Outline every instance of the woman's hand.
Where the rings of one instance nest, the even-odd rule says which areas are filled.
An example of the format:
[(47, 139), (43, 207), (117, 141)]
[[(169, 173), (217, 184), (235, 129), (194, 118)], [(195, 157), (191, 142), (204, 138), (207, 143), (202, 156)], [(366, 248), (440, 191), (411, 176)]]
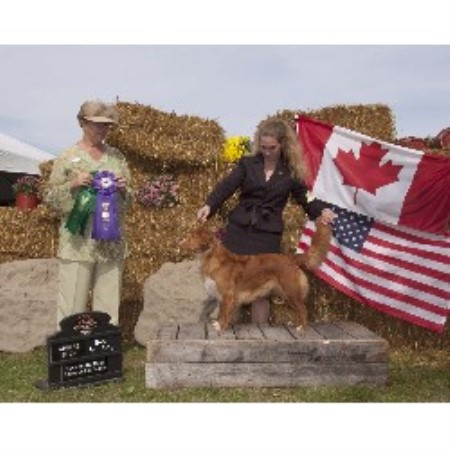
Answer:
[(78, 173), (72, 181), (71, 186), (72, 190), (73, 189), (83, 186), (87, 186), (91, 185), (93, 178), (91, 174), (86, 172), (81, 172), (83, 173)]
[(199, 222), (205, 222), (208, 218), (210, 214), (211, 209), (210, 206), (206, 205), (205, 205), (197, 211), (197, 218)]
[(119, 176), (116, 179), (117, 188), (122, 190), (126, 188), (127, 184), (127, 182), (126, 178)]
[(338, 215), (331, 210), (332, 209), (326, 208), (324, 209), (323, 209), (320, 217), (321, 221), (324, 225), (328, 225), (332, 223), (333, 221), (337, 216)]

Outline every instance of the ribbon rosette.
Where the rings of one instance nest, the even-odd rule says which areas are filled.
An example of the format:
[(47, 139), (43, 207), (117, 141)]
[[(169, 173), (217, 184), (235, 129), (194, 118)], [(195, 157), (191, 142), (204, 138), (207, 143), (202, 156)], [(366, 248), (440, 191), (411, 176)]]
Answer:
[(70, 213), (66, 222), (65, 227), (67, 229), (74, 235), (84, 235), (85, 230), (89, 217), (94, 209), (96, 197), (96, 193), (92, 186), (80, 188), (75, 200), (75, 203)]
[(120, 238), (121, 234), (119, 225), (117, 203), (116, 197), (117, 185), (115, 175), (109, 171), (99, 171), (94, 176), (93, 183), (93, 187), (97, 194), (96, 198), (93, 222), (92, 238), (96, 240), (116, 240)]

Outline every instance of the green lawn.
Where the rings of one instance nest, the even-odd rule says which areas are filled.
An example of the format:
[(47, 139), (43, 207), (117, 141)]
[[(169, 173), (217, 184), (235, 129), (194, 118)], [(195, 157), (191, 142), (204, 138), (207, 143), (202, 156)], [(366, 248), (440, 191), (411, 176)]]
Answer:
[(380, 387), (360, 386), (354, 387), (292, 388), (206, 388), (167, 390), (153, 390), (145, 387), (145, 350), (142, 346), (127, 344), (124, 348), (124, 377), (122, 381), (106, 383), (102, 385), (41, 391), (33, 385), (34, 381), (47, 379), (46, 348), (41, 348), (26, 354), (12, 354), (0, 353), (0, 402), (195, 402), (388, 402), (450, 402), (450, 355), (448, 351), (426, 351), (398, 350), (390, 352), (388, 369), (389, 380), (387, 385)]

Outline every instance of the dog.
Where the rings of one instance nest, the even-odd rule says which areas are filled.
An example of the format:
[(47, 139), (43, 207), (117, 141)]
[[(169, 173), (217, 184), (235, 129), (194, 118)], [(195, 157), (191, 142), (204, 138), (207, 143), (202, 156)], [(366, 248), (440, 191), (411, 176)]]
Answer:
[(217, 320), (213, 325), (219, 332), (227, 329), (238, 306), (249, 303), (261, 297), (276, 295), (296, 311), (295, 318), (295, 325), (299, 331), (307, 325), (307, 314), (305, 303), (309, 287), (307, 278), (302, 268), (313, 270), (318, 267), (325, 258), (329, 248), (331, 237), (331, 226), (322, 224), (317, 218), (315, 231), (309, 250), (303, 254), (274, 254), (238, 255), (231, 252), (224, 247), (213, 231), (209, 230), (205, 225), (198, 225), (191, 230), (179, 246), (184, 250), (195, 253), (199, 256), (200, 264), (200, 270), (208, 296), (204, 304), (200, 319), (205, 321), (219, 302), (219, 311)]

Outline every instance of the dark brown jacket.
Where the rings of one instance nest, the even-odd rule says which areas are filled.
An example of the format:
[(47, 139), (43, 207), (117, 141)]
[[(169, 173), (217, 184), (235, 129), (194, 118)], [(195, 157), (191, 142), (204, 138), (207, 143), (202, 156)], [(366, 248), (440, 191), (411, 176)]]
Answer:
[(282, 213), (290, 195), (303, 208), (310, 218), (314, 220), (328, 204), (319, 200), (307, 201), (307, 188), (301, 181), (293, 179), (288, 168), (280, 161), (270, 179), (266, 183), (265, 179), (263, 155), (258, 155), (241, 158), (234, 169), (223, 179), (219, 183), (206, 200), (206, 204), (210, 206), (211, 210), (210, 216), (214, 215), (223, 203), (235, 192), (239, 189), (240, 191), (238, 204), (231, 212), (228, 218), (230, 222), (242, 225), (252, 225), (257, 229), (270, 232), (281, 233), (284, 227), (282, 217)]

